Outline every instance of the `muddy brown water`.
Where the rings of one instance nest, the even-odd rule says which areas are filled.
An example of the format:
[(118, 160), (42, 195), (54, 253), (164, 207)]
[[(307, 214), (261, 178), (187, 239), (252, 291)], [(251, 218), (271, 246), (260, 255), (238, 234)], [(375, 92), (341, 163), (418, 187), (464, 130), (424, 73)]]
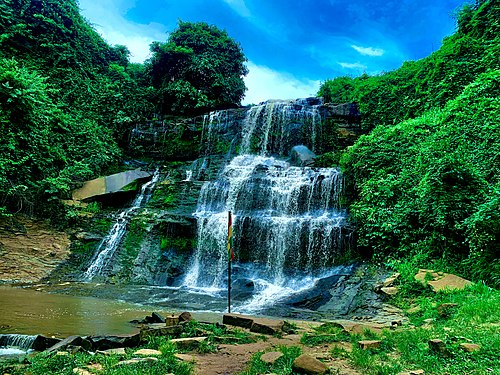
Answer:
[[(167, 315), (173, 312), (162, 308), (133, 304), (109, 299), (48, 293), (34, 290), (4, 285), (0, 285), (0, 334), (11, 333), (32, 335), (37, 334), (59, 337), (66, 337), (70, 335), (109, 335), (133, 333), (137, 331), (136, 325), (129, 323), (130, 320), (141, 319), (155, 311)], [(209, 316), (193, 314), (195, 318), (215, 321), (217, 316)]]

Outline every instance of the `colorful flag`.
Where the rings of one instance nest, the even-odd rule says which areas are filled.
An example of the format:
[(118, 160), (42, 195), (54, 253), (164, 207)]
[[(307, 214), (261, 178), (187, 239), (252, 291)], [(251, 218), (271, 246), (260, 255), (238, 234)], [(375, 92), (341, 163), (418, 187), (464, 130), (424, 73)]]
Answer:
[(235, 258), (235, 257), (233, 249), (233, 237), (232, 220), (232, 216), (231, 211), (228, 211), (228, 238), (227, 242), (228, 256), (228, 260), (232, 262)]

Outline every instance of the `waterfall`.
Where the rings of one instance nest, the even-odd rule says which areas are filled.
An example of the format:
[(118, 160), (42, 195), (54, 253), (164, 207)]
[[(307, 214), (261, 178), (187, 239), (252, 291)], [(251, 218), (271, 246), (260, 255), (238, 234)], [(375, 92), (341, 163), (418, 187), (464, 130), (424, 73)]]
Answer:
[(242, 134), (241, 151), (240, 153), (244, 154), (255, 153), (261, 155), (277, 154), (284, 155), (295, 145), (305, 143), (312, 151), (317, 151), (317, 143), (320, 132), (319, 127), (323, 118), (321, 110), (321, 100), (319, 104), (311, 105), (299, 100), (290, 101), (275, 100), (273, 101), (268, 101), (257, 106), (251, 107), (248, 111), (243, 124)]
[(10, 334), (0, 334), (0, 357), (5, 356), (17, 355), (24, 354), (31, 352), (33, 344), (37, 336), (32, 335)]
[(124, 236), (127, 231), (128, 224), (139, 208), (145, 205), (151, 197), (154, 188), (159, 178), (159, 168), (154, 173), (154, 174), (151, 180), (142, 185), (141, 190), (133, 201), (132, 206), (120, 212), (117, 216), (114, 224), (105, 238), (100, 243), (91, 261), (90, 265), (83, 276), (83, 281), (90, 281), (95, 277), (102, 274), (104, 270), (110, 263)]
[[(306, 286), (297, 281), (299, 271), (309, 275), (317, 275), (333, 264), (335, 257), (344, 248), (346, 213), (340, 207), (339, 201), (342, 193), (342, 176), (338, 169), (329, 168), (293, 167), (286, 161), (271, 157), (245, 154), (235, 157), (222, 171), (216, 180), (205, 183), (200, 193), (197, 210), (194, 215), (197, 219), (197, 248), (191, 267), (184, 280), (184, 286), (209, 290), (217, 290), (223, 288), (226, 282), (227, 258), (226, 242), (227, 234), (227, 210), (234, 212), (234, 225), (236, 261), (244, 269), (245, 276), (259, 282), (262, 292), (257, 298), (260, 302), (275, 298), (278, 291), (289, 293)], [(309, 277), (306, 284), (310, 286), (316, 279)]]

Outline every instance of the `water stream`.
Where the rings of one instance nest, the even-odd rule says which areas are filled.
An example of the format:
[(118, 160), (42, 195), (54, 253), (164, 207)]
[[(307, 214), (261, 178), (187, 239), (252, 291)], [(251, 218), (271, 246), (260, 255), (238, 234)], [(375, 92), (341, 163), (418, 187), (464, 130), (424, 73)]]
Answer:
[(85, 281), (91, 281), (97, 276), (103, 276), (106, 268), (110, 263), (124, 236), (127, 231), (128, 224), (138, 209), (147, 203), (151, 197), (152, 193), (160, 175), (157, 168), (151, 180), (143, 184), (138, 194), (130, 207), (120, 212), (117, 216), (114, 224), (108, 234), (99, 245), (94, 255), (88, 268), (83, 275), (82, 279)]

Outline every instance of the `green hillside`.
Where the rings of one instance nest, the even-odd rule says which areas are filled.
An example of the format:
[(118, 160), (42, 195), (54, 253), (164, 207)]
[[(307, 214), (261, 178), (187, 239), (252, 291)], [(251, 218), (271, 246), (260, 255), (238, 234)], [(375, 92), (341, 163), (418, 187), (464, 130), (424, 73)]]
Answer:
[(359, 251), (380, 260), (403, 257), (417, 257), (421, 265), (435, 263), (477, 280), (481, 279), (498, 287), (500, 282), (500, 58), (500, 2), (484, 0), (464, 7), (457, 16), (458, 31), (444, 41), (442, 47), (430, 56), (418, 61), (405, 63), (400, 69), (373, 77), (363, 76), (355, 78), (342, 77), (324, 82), (319, 94), (334, 102), (356, 101), (361, 109), (363, 128), (369, 133), (361, 137), (356, 144), (342, 153), (341, 164), (347, 177), (352, 219), (356, 223)]

